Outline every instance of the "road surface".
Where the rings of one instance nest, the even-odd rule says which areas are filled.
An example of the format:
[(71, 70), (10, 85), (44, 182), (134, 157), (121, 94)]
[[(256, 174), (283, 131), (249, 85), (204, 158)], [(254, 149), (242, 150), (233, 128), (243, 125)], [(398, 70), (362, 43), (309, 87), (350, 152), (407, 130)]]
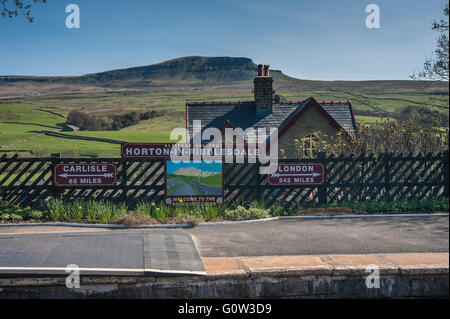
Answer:
[(172, 178), (167, 180), (167, 186), (168, 190), (174, 187), (174, 190), (171, 196), (183, 196), (206, 195), (215, 195), (219, 196), (222, 195), (222, 187), (218, 186), (212, 186), (203, 184), (197, 181), (193, 180), (187, 183), (181, 179), (176, 178)]
[(9, 273), (65, 274), (67, 265), (77, 265), (82, 273), (89, 274), (143, 275), (149, 273), (157, 275), (164, 274), (204, 274), (204, 268), (197, 250), (190, 236), (182, 231), (161, 229), (145, 230), (97, 231), (89, 232), (49, 233), (47, 228), (45, 233), (26, 234), (10, 233), (3, 231), (0, 235), (0, 274)]
[(171, 187), (176, 189), (171, 194), (169, 193), (170, 196), (192, 196), (199, 195), (195, 189), (190, 185), (181, 179), (168, 179), (167, 184), (168, 191)]
[(312, 220), (276, 220), (272, 221), (216, 226), (203, 226), (185, 231), (191, 234), (202, 257), (268, 256), (279, 255), (350, 254), (424, 252), (449, 252), (449, 217), (396, 217), (394, 218), (334, 219)]
[(202, 192), (203, 195), (214, 195), (218, 196), (222, 195), (222, 187), (220, 186), (212, 186), (201, 183), (194, 180), (189, 183), (193, 185)]
[(76, 264), (81, 267), (97, 269), (108, 272), (114, 269), (120, 273), (125, 270), (137, 272), (141, 271), (152, 272), (176, 271), (180, 273), (202, 272), (203, 268), (200, 257), (224, 257), (353, 254), (386, 253), (424, 253), (449, 251), (449, 217), (395, 217), (393, 218), (376, 218), (305, 220), (276, 220), (216, 226), (201, 226), (191, 229), (174, 229), (122, 230), (106, 231), (97, 229), (52, 227), (46, 226), (0, 227), (0, 272), (7, 272), (9, 267), (36, 267), (43, 270), (47, 267), (59, 267), (59, 273), (65, 273), (64, 267), (68, 264)]

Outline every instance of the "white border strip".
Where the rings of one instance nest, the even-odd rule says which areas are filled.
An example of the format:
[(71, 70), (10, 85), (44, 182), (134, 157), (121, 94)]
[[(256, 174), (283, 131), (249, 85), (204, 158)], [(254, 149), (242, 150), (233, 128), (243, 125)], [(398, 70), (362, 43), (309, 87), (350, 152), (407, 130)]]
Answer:
[[(214, 226), (236, 224), (243, 223), (260, 222), (276, 220), (291, 219), (334, 219), (357, 218), (369, 218), (414, 217), (448, 217), (449, 213), (422, 213), (420, 214), (377, 214), (355, 215), (337, 215), (315, 216), (282, 216), (260, 219), (236, 221), (210, 222), (199, 223), (198, 226)], [(0, 224), (0, 227), (9, 227), (32, 226), (53, 226), (76, 227), (86, 228), (135, 229), (168, 228), (189, 228), (192, 226), (188, 224), (163, 224), (147, 225), (127, 226), (119, 224), (90, 224), (72, 223), (52, 222), (50, 223), (39, 223), (5, 224)]]
[(100, 228), (121, 229), (144, 228), (187, 228), (191, 226), (188, 224), (160, 224), (148, 225), (128, 226), (120, 224), (89, 224), (75, 223), (53, 222), (47, 223), (24, 223), (4, 224), (0, 223), (0, 227), (8, 227), (12, 226), (16, 227), (25, 226), (60, 226), (69, 227), (92, 228)]
[(206, 271), (200, 271), (182, 270), (169, 270), (153, 269), (147, 268), (143, 270), (146, 272), (162, 273), (167, 274), (177, 274), (196, 275), (201, 275), (205, 276), (207, 274)]
[(213, 226), (222, 225), (237, 224), (242, 223), (257, 222), (261, 222), (275, 220), (277, 220), (281, 217), (269, 217), (271, 218), (256, 219), (250, 220), (232, 221), (215, 222), (211, 222), (199, 223), (198, 227), (199, 226)]
[[(178, 270), (173, 270), (155, 269), (147, 268), (143, 269), (137, 268), (93, 268), (79, 267), (80, 275), (98, 274), (107, 275), (118, 274), (122, 275), (126, 274), (131, 275), (144, 275), (147, 273), (163, 274), (194, 275), (206, 275), (206, 271)], [(35, 273), (56, 274), (67, 274), (67, 267), (0, 267), (0, 273), (10, 273), (19, 274), (30, 273), (37, 274)]]
[(400, 217), (447, 217), (450, 215), (447, 213), (437, 213), (435, 214), (378, 214), (356, 215), (337, 215), (331, 216), (333, 215), (327, 216), (281, 216), (278, 218), (283, 219), (335, 219), (358, 218), (367, 218)]

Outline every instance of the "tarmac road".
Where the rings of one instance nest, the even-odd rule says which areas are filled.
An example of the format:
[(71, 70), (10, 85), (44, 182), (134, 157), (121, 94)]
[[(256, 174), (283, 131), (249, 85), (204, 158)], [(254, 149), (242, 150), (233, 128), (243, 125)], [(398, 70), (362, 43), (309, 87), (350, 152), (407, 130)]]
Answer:
[(171, 195), (174, 196), (185, 196), (206, 195), (222, 195), (222, 187), (218, 186), (211, 186), (203, 184), (193, 180), (187, 183), (181, 179), (175, 178), (168, 179), (167, 185), (168, 189), (173, 187), (177, 187)]
[(182, 186), (178, 186), (171, 195), (172, 196), (192, 196), (199, 195), (197, 192), (192, 186), (180, 179), (169, 179), (168, 182), (167, 188), (173, 187), (176, 185), (181, 185)]
[(186, 274), (204, 274), (204, 268), (197, 250), (190, 236), (181, 230), (169, 230), (163, 229), (141, 230), (97, 231), (53, 232), (49, 229), (41, 229), (34, 227), (36, 233), (8, 233), (8, 229), (0, 233), (0, 274), (8, 273), (21, 274), (65, 274), (67, 265), (76, 264), (84, 273), (101, 274), (132, 275), (150, 273), (157, 275), (168, 273)]
[(204, 226), (186, 230), (191, 234), (202, 257), (270, 256), (279, 255), (353, 254), (384, 253), (449, 252), (449, 217), (397, 217), (390, 218), (329, 219), (319, 220), (277, 220), (264, 222), (244, 223), (231, 225), (211, 226)]
[(201, 226), (191, 229), (181, 229), (113, 230), (109, 231), (74, 227), (36, 226), (0, 227), (0, 272), (8, 272), (11, 267), (37, 267), (43, 271), (48, 267), (60, 267), (59, 272), (64, 272), (65, 265), (74, 263), (83, 267), (100, 269), (113, 268), (120, 272), (126, 270), (159, 272), (176, 271), (183, 273), (203, 271), (199, 257), (231, 257), (264, 256), (353, 254), (416, 253), (449, 252), (449, 217), (387, 217), (385, 218), (321, 219), (303, 220), (298, 219), (265, 221), (212, 226)]
[(220, 186), (212, 186), (200, 183), (197, 181), (193, 180), (189, 183), (195, 186), (201, 191), (203, 195), (222, 195), (222, 187)]

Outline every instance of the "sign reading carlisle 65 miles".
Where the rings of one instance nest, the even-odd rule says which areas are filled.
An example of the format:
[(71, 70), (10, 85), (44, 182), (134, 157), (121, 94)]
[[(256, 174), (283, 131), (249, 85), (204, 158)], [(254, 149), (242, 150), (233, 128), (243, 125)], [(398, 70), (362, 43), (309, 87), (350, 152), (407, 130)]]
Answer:
[(53, 177), (54, 177), (54, 186), (112, 186), (116, 185), (116, 168), (115, 164), (109, 163), (93, 163), (89, 164), (69, 163), (67, 164), (56, 164), (54, 167)]

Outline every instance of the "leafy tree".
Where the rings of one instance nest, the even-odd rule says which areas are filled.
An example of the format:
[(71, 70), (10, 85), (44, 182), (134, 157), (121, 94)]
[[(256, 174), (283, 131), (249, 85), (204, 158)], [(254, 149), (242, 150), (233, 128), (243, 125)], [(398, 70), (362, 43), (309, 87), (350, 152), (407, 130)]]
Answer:
[(40, 3), (44, 4), (47, 3), (47, 0), (32, 0), (28, 1), (18, 0), (0, 0), (0, 13), (2, 17), (7, 17), (11, 18), (16, 17), (21, 13), (30, 23), (34, 21), (34, 19), (31, 15), (31, 9), (32, 3)]
[[(417, 79), (445, 81), (449, 81), (449, 5), (447, 4), (444, 9), (444, 17), (438, 21), (434, 20), (432, 23), (432, 30), (436, 30), (439, 34), (436, 48), (432, 56), (425, 59), (423, 70), (411, 76), (412, 79)], [(449, 97), (448, 92), (437, 98), (433, 98), (429, 106), (436, 107), (443, 109), (448, 109), (449, 105)]]
[(428, 57), (425, 61), (423, 70), (416, 74), (411, 77), (416, 78), (434, 80), (444, 80), (448, 82), (449, 78), (449, 7), (448, 3), (444, 9), (444, 17), (438, 21), (432, 21), (432, 30), (436, 30), (439, 34), (437, 41), (437, 46), (432, 57)]
[(68, 114), (67, 119), (67, 124), (74, 125), (78, 127), (82, 130), (86, 130), (97, 131), (102, 129), (102, 122), (99, 120), (93, 115), (89, 115), (89, 114), (73, 110)]
[[(335, 136), (329, 136), (320, 132), (313, 133), (314, 137), (313, 143), (315, 143), (314, 148), (326, 153), (329, 156), (361, 156), (369, 154), (378, 155), (386, 153), (390, 153), (394, 155), (413, 156), (420, 154), (436, 154), (448, 151), (449, 147), (449, 127), (443, 128), (437, 121), (431, 124), (416, 117), (404, 121), (393, 121), (388, 119), (380, 123), (367, 125), (359, 123), (357, 135), (353, 133), (349, 135), (343, 130), (338, 132)], [(305, 152), (309, 147), (309, 142), (307, 138), (294, 139), (294, 149), (298, 158), (304, 157)]]

